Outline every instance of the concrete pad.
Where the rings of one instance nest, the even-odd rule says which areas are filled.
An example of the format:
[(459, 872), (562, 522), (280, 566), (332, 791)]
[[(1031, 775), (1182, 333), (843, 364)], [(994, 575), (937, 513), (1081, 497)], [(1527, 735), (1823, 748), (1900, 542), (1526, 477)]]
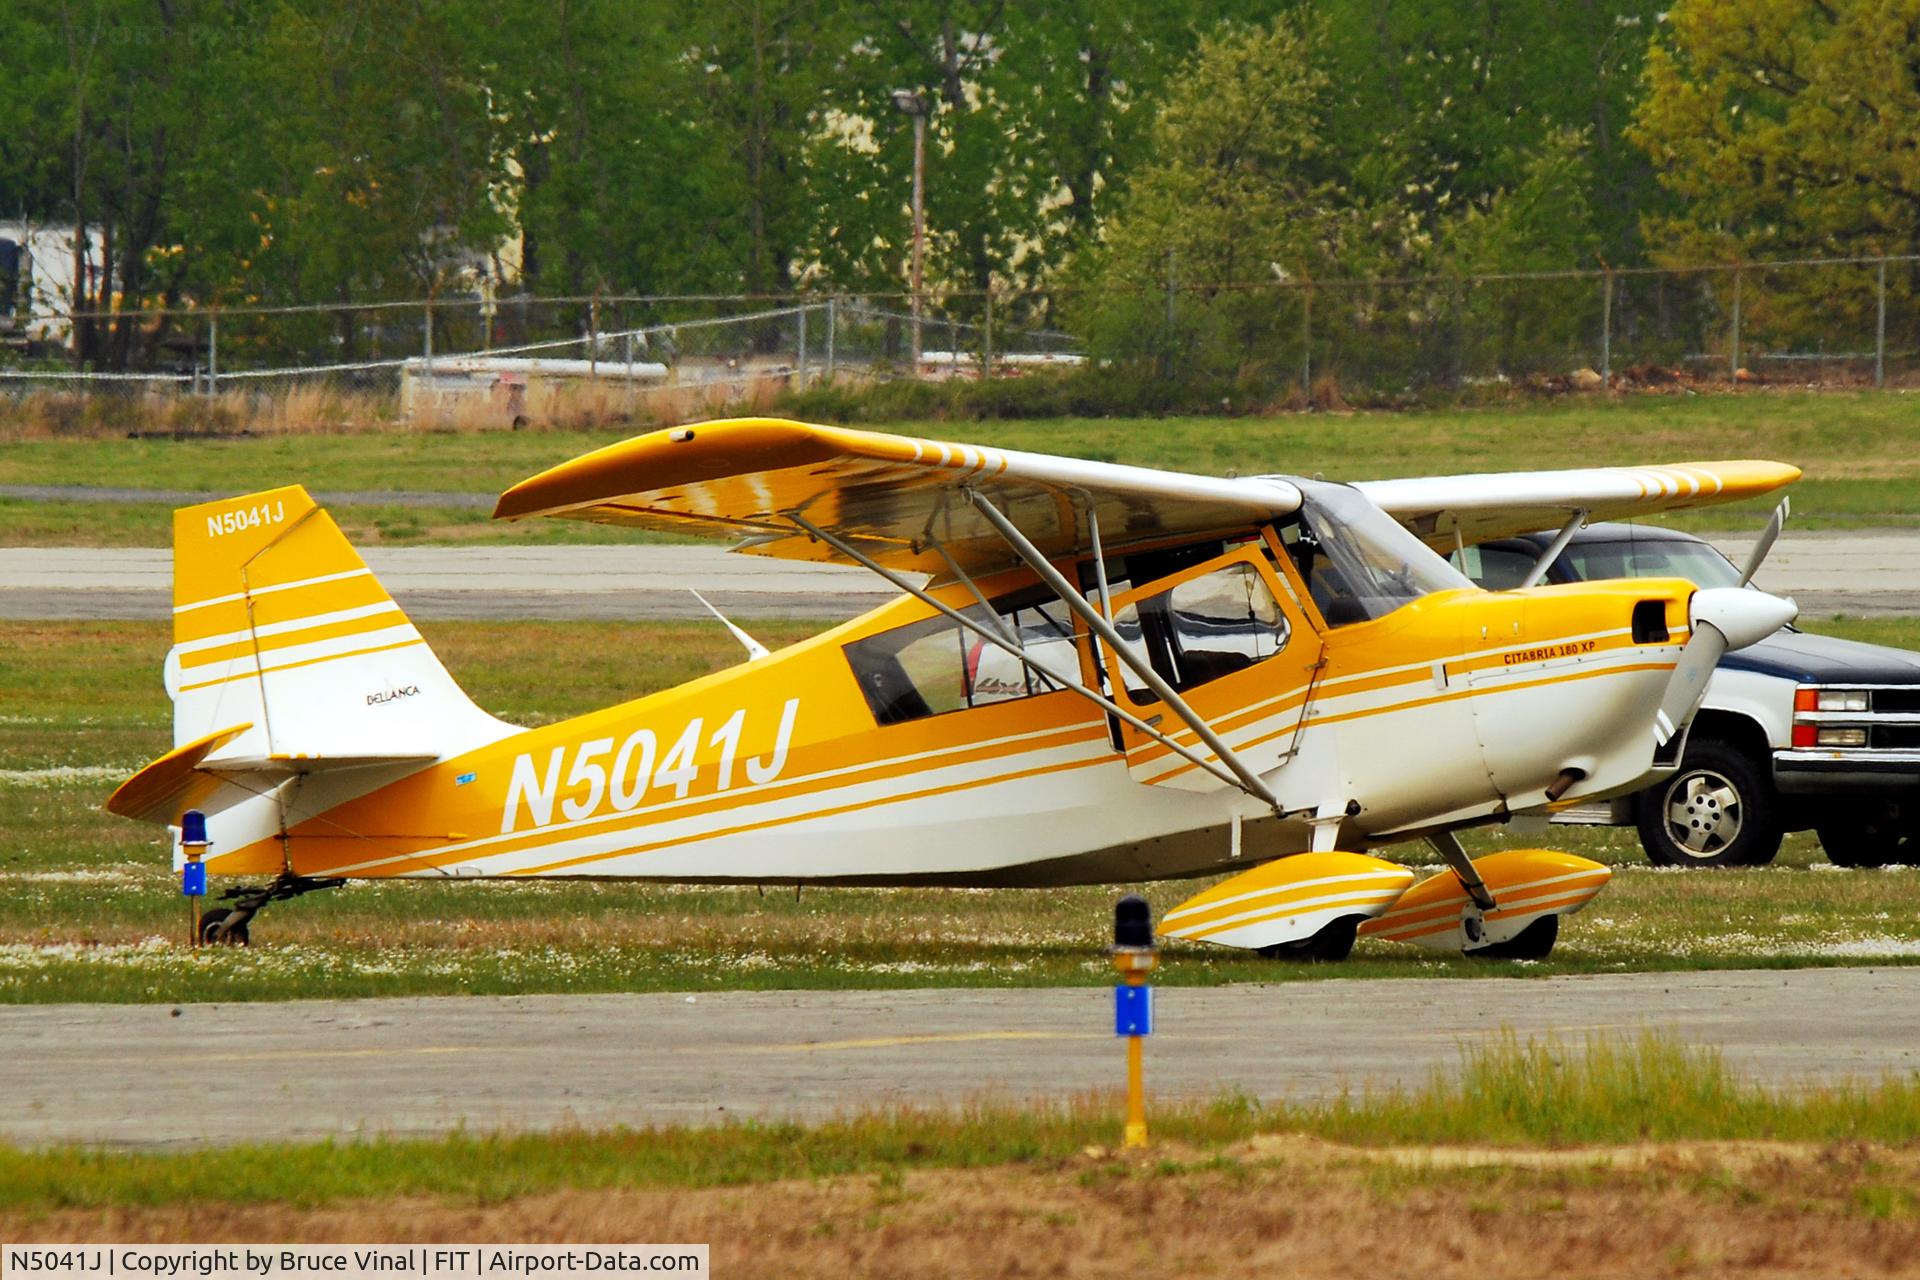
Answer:
[[(367, 548), (365, 558), (403, 607), (420, 619), (586, 618), (631, 620), (706, 616), (688, 588), (698, 588), (724, 610), (747, 617), (789, 617), (841, 621), (893, 598), (894, 593), (866, 571), (850, 566), (797, 563), (729, 553), (723, 547), (698, 545), (566, 546)], [(158, 549), (0, 548), (0, 619), (164, 618), (170, 616), (171, 553)], [(1806, 615), (1920, 614), (1920, 532), (1879, 531), (1860, 533), (1801, 533), (1782, 536), (1759, 579), (1766, 589), (1795, 597)], [(1752, 540), (1715, 539), (1738, 564)]]
[[(446, 1131), (723, 1122), (747, 1117), (812, 1119), (894, 1103), (936, 1107), (990, 1094), (1008, 1100), (1059, 1099), (1123, 1084), (1123, 1049), (1112, 1035), (1110, 990), (1096, 981), (1083, 988), (436, 998), (179, 1006), (0, 1006), (0, 1138), (29, 1145), (68, 1142), (138, 1147)], [(1416, 1083), (1458, 1064), (1460, 1046), (1513, 1030), (1523, 1036), (1553, 1031), (1578, 1045), (1590, 1031), (1631, 1035), (1650, 1027), (1722, 1049), (1733, 1068), (1774, 1085), (1920, 1069), (1920, 968), (1852, 968), (1495, 979), (1351, 980), (1159, 990), (1147, 1070), (1153, 1096), (1208, 1099), (1233, 1090), (1263, 1099), (1330, 1097), (1345, 1088)]]

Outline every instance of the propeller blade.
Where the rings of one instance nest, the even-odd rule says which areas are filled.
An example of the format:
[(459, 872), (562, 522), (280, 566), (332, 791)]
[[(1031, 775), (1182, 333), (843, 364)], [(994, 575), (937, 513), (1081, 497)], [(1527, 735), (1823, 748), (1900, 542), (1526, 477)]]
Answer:
[(1784, 524), (1790, 513), (1790, 499), (1783, 498), (1774, 511), (1765, 529), (1750, 552), (1742, 571), (1740, 581), (1742, 587), (1747, 586), (1766, 558), (1783, 529)]
[(1713, 670), (1727, 651), (1748, 646), (1778, 630), (1797, 616), (1797, 606), (1791, 600), (1737, 587), (1697, 590), (1691, 598), (1689, 609), (1692, 634), (1680, 654), (1657, 711), (1654, 728), (1657, 743), (1664, 746), (1678, 736), (1698, 708)]

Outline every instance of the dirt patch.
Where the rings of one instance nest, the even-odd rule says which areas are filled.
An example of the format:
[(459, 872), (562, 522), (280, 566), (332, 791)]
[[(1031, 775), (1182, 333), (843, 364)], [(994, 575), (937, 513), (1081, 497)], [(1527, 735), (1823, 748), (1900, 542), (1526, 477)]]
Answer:
[(1920, 1275), (1920, 1216), (1916, 1216), (1914, 1153), (1855, 1147), (1694, 1144), (1621, 1148), (1627, 1154), (1480, 1152), (1473, 1168), (1432, 1147), (1379, 1152), (1280, 1137), (1218, 1155), (1167, 1148), (1132, 1162), (1097, 1153), (1041, 1167), (922, 1172), (700, 1190), (574, 1191), (485, 1203), (413, 1198), (321, 1208), (222, 1206), (61, 1210), (42, 1214), (0, 1213), (0, 1237), (10, 1240), (241, 1241), (598, 1241), (709, 1242), (717, 1276), (1108, 1276), (1134, 1270), (1157, 1275), (1473, 1276)]

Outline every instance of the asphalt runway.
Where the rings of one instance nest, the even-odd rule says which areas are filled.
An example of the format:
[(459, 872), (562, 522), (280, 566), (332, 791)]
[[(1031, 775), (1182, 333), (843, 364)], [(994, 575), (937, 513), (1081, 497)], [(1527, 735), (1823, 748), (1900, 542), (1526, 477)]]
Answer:
[[(1082, 989), (730, 993), (403, 999), (179, 1006), (151, 1005), (0, 1006), (0, 1138), (17, 1143), (163, 1147), (243, 1141), (619, 1125), (706, 1124), (747, 1117), (813, 1119), (894, 1103), (936, 1107), (973, 1099), (1059, 1099), (1123, 1084), (1124, 1051), (1113, 1035), (1109, 989), (1095, 982)], [(1721, 1048), (1736, 1071), (1779, 1085), (1920, 1070), (1920, 968), (1857, 968), (1496, 979), (1342, 980), (1156, 991), (1158, 1029), (1146, 1052), (1151, 1095), (1208, 1099), (1234, 1089), (1263, 1099), (1330, 1097), (1345, 1088), (1418, 1083), (1458, 1062), (1461, 1045), (1506, 1033), (1556, 1033), (1576, 1046), (1591, 1032), (1631, 1034), (1650, 1027)]]
[[(676, 545), (483, 546), (366, 549), (362, 555), (396, 600), (416, 619), (684, 619), (710, 616), (691, 593), (696, 589), (731, 616), (743, 618), (806, 618), (840, 622), (896, 597), (897, 593), (858, 567), (789, 562), (726, 552), (725, 547)], [(171, 551), (161, 549), (0, 548), (0, 619), (162, 619), (171, 616)]]
[[(402, 606), (418, 619), (663, 619), (707, 616), (688, 588), (698, 588), (725, 612), (744, 618), (791, 617), (840, 622), (893, 597), (893, 592), (859, 568), (789, 562), (729, 553), (719, 546), (660, 545), (480, 547), (370, 548), (364, 556)], [(65, 619), (166, 618), (170, 609), (171, 553), (161, 549), (0, 548), (0, 619)], [(1808, 616), (1920, 614), (1920, 532), (1885, 530), (1853, 533), (1803, 533), (1783, 535), (1758, 579), (1763, 587), (1795, 598)], [(1736, 563), (1742, 560), (1751, 540), (1716, 539)]]

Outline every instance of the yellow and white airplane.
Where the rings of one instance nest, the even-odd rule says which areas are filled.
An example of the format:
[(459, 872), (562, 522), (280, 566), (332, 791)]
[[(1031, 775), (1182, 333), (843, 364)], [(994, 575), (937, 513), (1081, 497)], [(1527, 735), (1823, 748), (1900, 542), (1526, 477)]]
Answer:
[[(239, 941), (264, 903), (356, 877), (582, 877), (704, 882), (1038, 886), (1235, 874), (1166, 914), (1169, 935), (1316, 958), (1342, 958), (1359, 935), (1492, 955), (1539, 956), (1609, 877), (1601, 864), (1544, 849), (1466, 858), (1454, 831), (1632, 788), (1677, 762), (1686, 727), (1718, 656), (1790, 621), (1793, 604), (1759, 592), (1645, 579), (1482, 592), (1433, 550), (1546, 527), (1634, 516), (1749, 497), (1791, 483), (1797, 468), (1749, 461), (1336, 484), (1294, 477), (1212, 478), (762, 418), (659, 431), (596, 451), (523, 481), (500, 497), (496, 517), (553, 516), (731, 538), (748, 554), (860, 564), (900, 589), (900, 599), (777, 653), (752, 644), (740, 666), (565, 722), (522, 730), (470, 702), (325, 512), (297, 485), (176, 512), (174, 642), (164, 666), (178, 744), (117, 789), (110, 811), (172, 826), (177, 864), (183, 812), (206, 813), (212, 873), (273, 878), (206, 916), (207, 940)], [(1417, 838), (1431, 842), (1451, 868), (1427, 878), (1363, 851)]]

